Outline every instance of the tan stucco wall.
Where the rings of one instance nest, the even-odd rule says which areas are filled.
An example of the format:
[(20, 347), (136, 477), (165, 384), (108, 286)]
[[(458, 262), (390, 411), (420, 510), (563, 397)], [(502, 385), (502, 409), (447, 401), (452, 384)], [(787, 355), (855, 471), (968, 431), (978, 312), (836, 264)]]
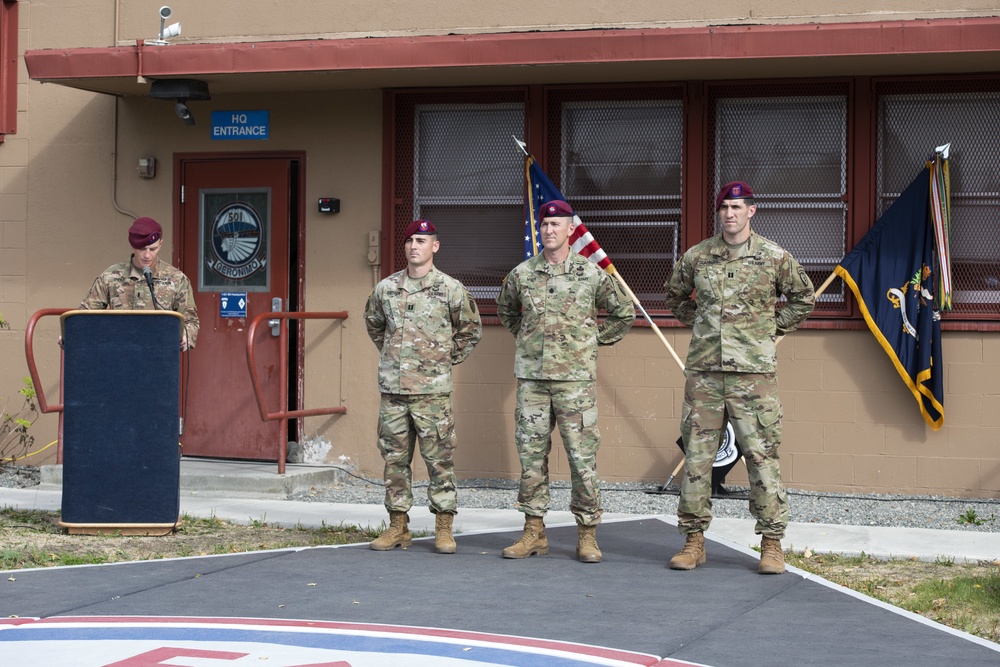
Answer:
[[(181, 22), (183, 31), (173, 42), (242, 41), (286, 39), (490, 33), (601, 28), (652, 28), (721, 25), (903, 20), (918, 18), (954, 18), (993, 15), (998, 11), (995, 2), (984, 0), (935, 2), (931, 0), (890, 0), (838, 2), (775, 0), (723, 0), (711, 3), (664, 2), (660, 0), (633, 0), (626, 5), (598, 0), (564, 0), (540, 3), (529, 0), (495, 3), (472, 0), (423, 0), (416, 2), (385, 0), (348, 4), (323, 0), (302, 0), (283, 4), (278, 12), (272, 0), (215, 0), (211, 2), (179, 1), (169, 3), (174, 13), (167, 23)], [(121, 3), (118, 38), (123, 44), (156, 37), (159, 28), (158, 9), (162, 3)]]
[[(20, 408), (22, 403), (17, 392), (22, 386), (22, 379), (26, 374), (24, 363), (24, 329), (28, 318), (27, 307), (27, 223), (28, 219), (27, 168), (30, 144), (24, 132), (28, 128), (27, 103), (28, 77), (23, 61), (19, 59), (16, 75), (18, 83), (17, 124), (21, 134), (7, 135), (0, 147), (0, 318), (5, 323), (0, 326), (0, 412), (12, 413)], [(27, 35), (28, 12), (22, 11), (19, 17), (19, 32), (22, 44)]]
[[(115, 99), (27, 80), (22, 66), (18, 132), (0, 146), (0, 309), (13, 328), (0, 332), (0, 399), (14, 396), (26, 371), (23, 352), (24, 322), (39, 308), (76, 306), (98, 271), (128, 255), (123, 233), (132, 218), (115, 210), (111, 197), (117, 168), (117, 203), (122, 210), (172, 222), (173, 153), (227, 150), (306, 150), (306, 306), (313, 311), (348, 310), (351, 316), (341, 329), (308, 323), (305, 368), (305, 407), (347, 404), (347, 416), (306, 419), (305, 436), (323, 436), (332, 442), (331, 461), (345, 455), (359, 472), (378, 478), (382, 469), (374, 438), (378, 398), (375, 382), (376, 352), (365, 334), (360, 311), (374, 279), (366, 258), (368, 231), (382, 228), (382, 96), (377, 90), (256, 97), (222, 97), (190, 105), (200, 123), (190, 128), (177, 122), (170, 103), (140, 98), (119, 100), (115, 155)], [(786, 415), (782, 458), (786, 483), (796, 488), (996, 496), (1000, 486), (1000, 333), (945, 333), (946, 427), (936, 434), (924, 425), (914, 400), (867, 331), (799, 331), (781, 343), (779, 376)], [(646, 2), (630, 4), (628, 25), (622, 22), (620, 6), (603, 3), (526, 4), (526, 15), (507, 5), (483, 8), (482, 3), (426, 2), (418, 12), (409, 3), (369, 3), (354, 16), (334, 2), (297, 2), (296, 11), (275, 12), (273, 2), (171, 2), (188, 39), (309, 36), (328, 22), (332, 34), (396, 34), (529, 29), (573, 16), (575, 21), (621, 26), (681, 24), (692, 19), (670, 3)], [(605, 479), (663, 482), (679, 459), (675, 441), (684, 379), (652, 331), (638, 327), (617, 347), (602, 350), (599, 366), (601, 427), (604, 437), (599, 466)], [(519, 469), (513, 446), (513, 341), (502, 327), (487, 326), (482, 344), (457, 371), (455, 399), (459, 439), (458, 466), (461, 477), (516, 477)], [(117, 28), (112, 3), (21, 3), (22, 49), (111, 45), (153, 35), (159, 3), (123, 3)], [(265, 108), (271, 111), (272, 138), (267, 142), (210, 142), (206, 130), (211, 109)], [(820, 3), (744, 2), (712, 4), (710, 22), (813, 20), (827, 6)], [(880, 2), (877, 9), (853, 2), (857, 14), (817, 20), (873, 20), (989, 14), (991, 2), (964, 3), (964, 9), (940, 9), (941, 2)], [(36, 349), (50, 402), (57, 400), (58, 355), (56, 322), (50, 318), (36, 333)], [(33, 427), (39, 447), (55, 439), (57, 417), (47, 414)], [(158, 177), (143, 181), (135, 173), (136, 159), (149, 155), (159, 159)], [(314, 209), (318, 196), (341, 197), (342, 213), (325, 217)], [(663, 330), (683, 357), (689, 335), (684, 329)], [(556, 453), (551, 467), (556, 477), (566, 477), (565, 455)], [(54, 448), (29, 462), (54, 463)], [(530, 16), (530, 23), (508, 26), (514, 16)], [(739, 467), (729, 477), (736, 484), (746, 479)], [(173, 255), (170, 236), (163, 255)], [(418, 460), (415, 474), (426, 476)]]
[[(1000, 335), (948, 332), (944, 336), (947, 426), (936, 433), (924, 424), (916, 402), (873, 337), (866, 331), (820, 331), (800, 330), (783, 340), (779, 348), (779, 383), (785, 415), (782, 466), (785, 483), (796, 488), (833, 491), (869, 491), (990, 496), (1000, 492), (1000, 393), (995, 379), (1000, 371)], [(676, 445), (684, 378), (658, 338), (647, 328), (634, 328), (620, 345), (600, 350), (599, 371), (600, 428), (604, 439), (598, 465), (604, 480), (664, 482), (681, 457)], [(514, 382), (512, 378), (513, 339), (499, 327), (489, 327), (479, 348), (457, 372), (460, 387), (455, 396), (460, 446), (456, 459), (464, 477), (495, 476), (489, 471), (508, 470), (514, 478), (519, 470), (513, 448)], [(663, 334), (682, 358), (690, 335), (687, 329), (667, 329)], [(564, 453), (553, 459), (552, 473), (560, 478), (569, 479)], [(747, 484), (745, 469), (738, 465), (727, 481)]]

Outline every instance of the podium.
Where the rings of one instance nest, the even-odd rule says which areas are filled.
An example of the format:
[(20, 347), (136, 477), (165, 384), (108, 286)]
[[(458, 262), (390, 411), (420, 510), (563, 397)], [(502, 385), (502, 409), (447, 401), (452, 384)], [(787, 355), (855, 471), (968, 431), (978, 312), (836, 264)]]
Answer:
[(116, 533), (139, 535), (160, 535), (170, 533), (179, 523), (180, 456), (178, 446), (180, 423), (180, 345), (184, 323), (181, 315), (172, 311), (99, 311), (73, 310), (60, 316), (64, 351), (63, 380), (63, 465), (62, 524), (70, 533), (85, 534)]

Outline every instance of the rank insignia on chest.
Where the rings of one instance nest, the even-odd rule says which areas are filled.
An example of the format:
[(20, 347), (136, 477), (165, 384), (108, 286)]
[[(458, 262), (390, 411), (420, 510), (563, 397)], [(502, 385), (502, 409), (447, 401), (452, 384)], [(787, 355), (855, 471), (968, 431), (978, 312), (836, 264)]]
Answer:
[(409, 311), (413, 311), (414, 309), (414, 305), (412, 304), (407, 304), (406, 310)]

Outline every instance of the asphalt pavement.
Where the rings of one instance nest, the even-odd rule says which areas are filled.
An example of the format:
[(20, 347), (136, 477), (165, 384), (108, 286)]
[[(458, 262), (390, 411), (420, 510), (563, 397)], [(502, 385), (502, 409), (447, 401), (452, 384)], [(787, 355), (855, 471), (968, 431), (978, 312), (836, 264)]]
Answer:
[[(759, 576), (751, 520), (716, 519), (707, 535), (708, 563), (692, 572), (669, 571), (665, 562), (683, 545), (672, 516), (606, 515), (597, 533), (605, 562), (587, 565), (575, 561), (575, 526), (569, 512), (552, 511), (545, 520), (552, 546), (550, 555), (518, 561), (504, 560), (499, 553), (518, 536), (524, 516), (513, 510), (461, 509), (455, 520), (458, 554), (435, 555), (432, 538), (418, 539), (410, 549), (375, 553), (362, 544), (99, 566), (54, 568), (4, 573), (0, 585), (0, 616), (16, 618), (0, 623), (0, 665), (208, 665), (212, 656), (230, 655), (225, 664), (314, 665), (588, 664), (707, 665), (991, 665), (1000, 664), (1000, 646), (876, 601), (791, 567), (783, 576)], [(978, 561), (1000, 560), (1000, 534), (794, 523), (789, 529), (784, 546), (821, 552)], [(348, 524), (377, 527), (387, 518), (382, 506), (289, 501), (286, 495), (238, 498), (214, 495), (210, 489), (188, 489), (180, 493), (182, 514), (293, 525)], [(0, 506), (60, 510), (61, 490), (49, 484), (25, 489), (0, 489)], [(411, 512), (412, 529), (433, 531), (433, 516), (422, 507)]]

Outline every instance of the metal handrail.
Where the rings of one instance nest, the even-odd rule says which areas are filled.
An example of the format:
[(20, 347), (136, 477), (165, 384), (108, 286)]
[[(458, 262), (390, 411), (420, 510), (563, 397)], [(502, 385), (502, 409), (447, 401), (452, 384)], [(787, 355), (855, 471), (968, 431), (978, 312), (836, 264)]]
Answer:
[[(43, 317), (50, 316), (59, 316), (74, 309), (70, 308), (50, 308), (40, 310), (33, 314), (27, 323), (25, 331), (25, 349), (26, 361), (35, 392), (39, 407), (42, 413), (58, 412), (57, 437), (57, 463), (62, 463), (63, 447), (63, 403), (49, 405), (45, 397), (43, 386), (38, 371), (34, 356), (33, 336), (36, 323)], [(60, 344), (59, 388), (61, 396), (64, 377), (64, 354)]]
[[(29, 372), (42, 413), (63, 412), (63, 403), (54, 404), (50, 406), (45, 398), (43, 389), (34, 356), (33, 347), (33, 338), (35, 326), (38, 320), (46, 316), (59, 316), (74, 309), (70, 308), (51, 308), (40, 310), (33, 314), (26, 325), (25, 334), (25, 353)], [(62, 386), (62, 360), (60, 366), (60, 389)], [(59, 356), (62, 357), (62, 351)]]
[[(252, 385), (262, 421), (280, 421), (279, 440), (278, 473), (284, 474), (287, 455), (287, 442), (286, 435), (288, 418), (292, 418), (338, 414), (346, 414), (347, 406), (337, 406), (326, 408), (316, 408), (297, 410), (288, 410), (288, 379), (287, 338), (288, 320), (322, 319), (343, 320), (348, 318), (348, 311), (322, 312), (292, 312), (265, 312), (258, 315), (251, 321), (247, 332), (246, 357)], [(279, 338), (279, 410), (272, 412), (268, 411), (261, 381), (257, 370), (254, 349), (255, 333), (258, 324), (265, 320), (279, 320), (280, 329)]]

